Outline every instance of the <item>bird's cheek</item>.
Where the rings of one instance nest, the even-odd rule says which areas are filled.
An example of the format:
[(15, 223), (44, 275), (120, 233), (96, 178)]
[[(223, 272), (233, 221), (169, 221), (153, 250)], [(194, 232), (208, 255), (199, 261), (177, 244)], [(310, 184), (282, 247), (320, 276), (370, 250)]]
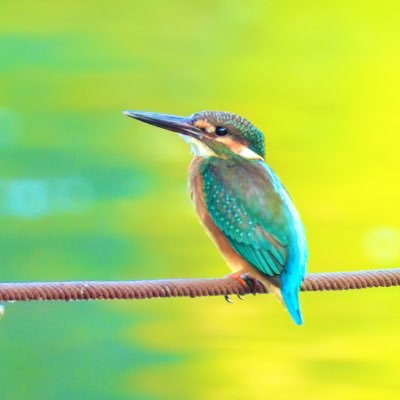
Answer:
[(245, 148), (244, 144), (241, 143), (229, 136), (225, 136), (221, 137), (219, 136), (215, 136), (214, 140), (218, 142), (222, 143), (232, 151), (238, 154)]

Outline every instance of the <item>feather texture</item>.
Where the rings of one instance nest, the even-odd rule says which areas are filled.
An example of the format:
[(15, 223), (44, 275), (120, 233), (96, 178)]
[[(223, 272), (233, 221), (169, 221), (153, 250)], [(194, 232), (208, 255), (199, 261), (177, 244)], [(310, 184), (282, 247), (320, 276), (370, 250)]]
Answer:
[(261, 161), (244, 159), (239, 157), (224, 159), (216, 157), (210, 157), (202, 161), (199, 172), (202, 176), (204, 199), (208, 211), (215, 225), (219, 228), (235, 251), (252, 266), (266, 277), (280, 277), (283, 297), (290, 313), (298, 324), (302, 322), (297, 293), (304, 278), (307, 261), (307, 247), (304, 231), (298, 214), (287, 192), (277, 177), (265, 162)]

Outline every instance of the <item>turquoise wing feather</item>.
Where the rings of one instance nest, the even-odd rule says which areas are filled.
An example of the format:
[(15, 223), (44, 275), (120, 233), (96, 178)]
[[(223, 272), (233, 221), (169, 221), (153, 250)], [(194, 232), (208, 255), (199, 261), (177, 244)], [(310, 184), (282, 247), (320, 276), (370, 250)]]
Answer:
[(225, 235), (235, 250), (253, 266), (269, 277), (280, 275), (284, 270), (287, 259), (287, 248), (290, 238), (290, 233), (287, 228), (287, 211), (281, 197), (277, 191), (272, 178), (267, 169), (258, 161), (223, 160), (211, 158), (202, 165), (204, 198), (212, 219)]

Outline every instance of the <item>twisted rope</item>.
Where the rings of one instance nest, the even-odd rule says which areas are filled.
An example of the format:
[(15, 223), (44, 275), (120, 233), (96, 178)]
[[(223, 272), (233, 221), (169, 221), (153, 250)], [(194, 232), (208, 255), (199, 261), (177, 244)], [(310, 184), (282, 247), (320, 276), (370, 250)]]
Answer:
[[(243, 286), (238, 280), (230, 278), (221, 279), (188, 279), (166, 280), (134, 281), (112, 281), (102, 282), (94, 281), (72, 282), (43, 282), (21, 283), (0, 283), (0, 301), (68, 300), (131, 299), (142, 299), (158, 297), (187, 297), (241, 295), (252, 293), (267, 293), (262, 284), (258, 282), (251, 288)], [(306, 277), (301, 289), (303, 291), (343, 290), (379, 287), (400, 286), (400, 269), (393, 269), (350, 272), (322, 273), (311, 274)]]

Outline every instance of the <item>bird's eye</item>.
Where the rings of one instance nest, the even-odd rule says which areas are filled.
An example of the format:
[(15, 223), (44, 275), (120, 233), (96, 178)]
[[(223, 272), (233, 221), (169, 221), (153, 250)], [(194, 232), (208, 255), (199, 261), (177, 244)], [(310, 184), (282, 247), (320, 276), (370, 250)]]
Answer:
[(228, 132), (227, 128), (222, 126), (218, 127), (216, 127), (215, 133), (219, 136), (225, 136)]

